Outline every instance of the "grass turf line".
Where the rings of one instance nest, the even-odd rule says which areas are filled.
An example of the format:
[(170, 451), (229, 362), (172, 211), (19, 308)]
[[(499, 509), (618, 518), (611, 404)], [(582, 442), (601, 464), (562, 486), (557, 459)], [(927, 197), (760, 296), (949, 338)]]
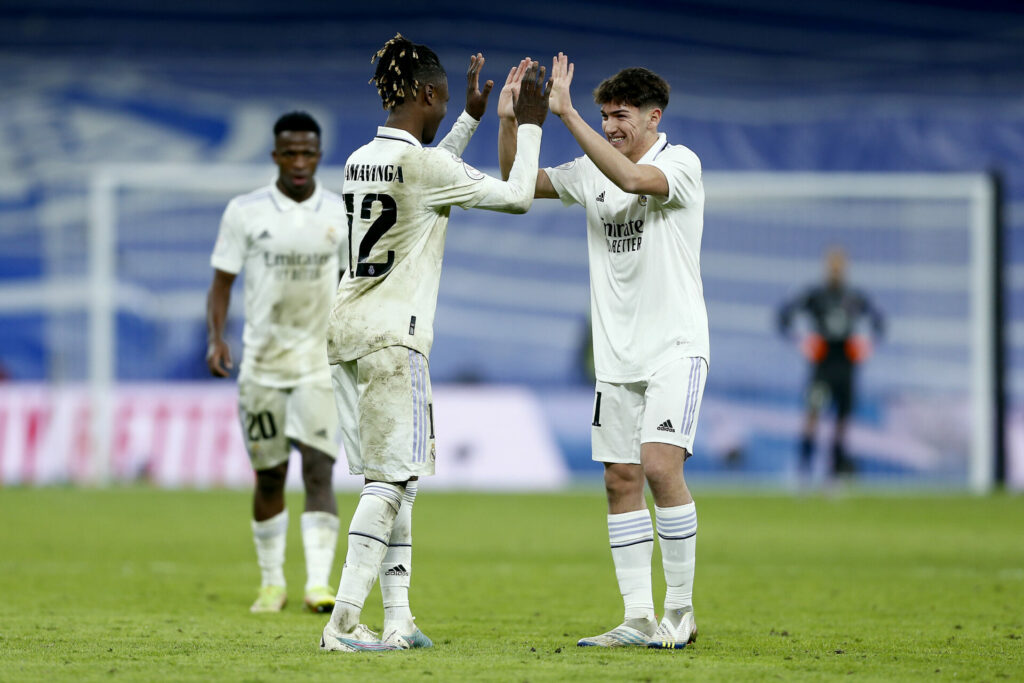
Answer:
[[(325, 616), (305, 613), (301, 605), (304, 568), (298, 520), (302, 496), (291, 496), (287, 572), (290, 602), (283, 615), (249, 615), (258, 580), (249, 525), (249, 495), (241, 492), (169, 492), (143, 488), (106, 490), (0, 489), (0, 680), (331, 680), (370, 677), (380, 680), (747, 680), (1005, 680), (1024, 680), (1024, 497), (853, 497), (836, 499), (699, 495), (699, 537), (695, 600), (701, 640), (681, 652), (633, 649), (609, 651), (575, 647), (576, 640), (618, 624), (622, 608), (607, 547), (604, 501), (600, 490), (559, 495), (439, 494), (425, 488), (417, 499), (414, 526), (413, 608), (424, 631), (436, 642), (434, 650), (364, 655), (320, 654), (316, 647)], [(365, 622), (379, 628), (383, 616), (376, 587), (363, 614)], [(664, 587), (657, 550), (654, 561), (655, 603), (660, 614)], [(357, 498), (349, 493), (338, 498), (344, 529)], [(346, 543), (341, 541), (332, 578), (337, 581)]]

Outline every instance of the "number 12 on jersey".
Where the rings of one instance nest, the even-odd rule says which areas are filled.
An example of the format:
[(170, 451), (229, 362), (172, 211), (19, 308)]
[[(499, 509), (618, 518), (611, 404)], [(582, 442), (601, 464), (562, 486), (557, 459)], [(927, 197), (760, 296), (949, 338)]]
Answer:
[(368, 258), (373, 247), (397, 221), (397, 206), (393, 198), (386, 194), (368, 194), (361, 197), (359, 216), (360, 226), (371, 219), (375, 203), (380, 205), (380, 212), (376, 219), (370, 224), (359, 243), (357, 258), (354, 263), (353, 256), (355, 209), (355, 196), (351, 193), (345, 193), (343, 197), (345, 201), (349, 232), (349, 277), (380, 277), (386, 274), (394, 264), (395, 252), (388, 249), (386, 262), (369, 262)]

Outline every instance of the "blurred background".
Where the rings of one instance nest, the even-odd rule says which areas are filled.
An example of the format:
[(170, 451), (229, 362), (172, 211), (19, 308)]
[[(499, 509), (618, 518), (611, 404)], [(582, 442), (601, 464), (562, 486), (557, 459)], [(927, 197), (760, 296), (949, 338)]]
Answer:
[[(792, 486), (808, 373), (800, 325), (786, 338), (776, 325), (780, 306), (825, 277), (824, 252), (840, 246), (849, 258), (849, 278), (885, 315), (886, 331), (857, 372), (857, 401), (847, 444), (860, 482), (867, 486), (988, 490), (1002, 483), (1024, 489), (1024, 256), (1017, 247), (1024, 230), (1024, 10), (1017, 2), (716, 0), (673, 2), (372, 3), (179, 2), (3, 0), (0, 11), (0, 485), (152, 481), (165, 486), (247, 486), (252, 478), (237, 424), (234, 382), (209, 380), (205, 362), (205, 294), (211, 278), (209, 255), (226, 201), (272, 180), (272, 122), (287, 110), (308, 109), (324, 128), (321, 182), (340, 192), (340, 167), (386, 118), (370, 79), (370, 56), (397, 31), (436, 50), (449, 73), (454, 121), (470, 54), (485, 53), (484, 76), (501, 84), (509, 67), (526, 54), (544, 62), (561, 49), (575, 62), (574, 102), (597, 128), (601, 121), (588, 95), (600, 80), (627, 66), (651, 67), (673, 86), (661, 130), (701, 158), (708, 192), (701, 264), (711, 327), (711, 369), (689, 478), (699, 483), (778, 488)], [(439, 487), (554, 489), (600, 478), (601, 468), (590, 460), (589, 285), (583, 211), (540, 200), (523, 218), (454, 210), (449, 229), (431, 362), (437, 407)], [(496, 167), (496, 94), (464, 159), (482, 169)], [(541, 153), (541, 166), (557, 165), (580, 154), (559, 120), (548, 118)], [(236, 287), (231, 312), (232, 351), (241, 354), (242, 297)], [(831, 423), (819, 425), (820, 461), (827, 453)], [(358, 485), (338, 467), (339, 485)]]

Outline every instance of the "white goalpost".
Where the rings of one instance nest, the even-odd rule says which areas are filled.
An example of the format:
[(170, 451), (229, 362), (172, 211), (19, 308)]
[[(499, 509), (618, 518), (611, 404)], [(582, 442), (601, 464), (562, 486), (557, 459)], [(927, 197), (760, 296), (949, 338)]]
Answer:
[[(907, 225), (889, 227), (889, 232), (900, 230), (924, 234), (917, 248), (920, 252), (931, 250), (931, 256), (922, 263), (907, 262), (863, 267), (869, 275), (857, 283), (870, 292), (872, 286), (912, 289), (939, 299), (952, 293), (966, 297), (966, 313), (944, 324), (921, 324), (927, 334), (955, 337), (962, 332), (966, 346), (966, 397), (969, 407), (967, 445), (967, 486), (975, 492), (986, 492), (993, 487), (995, 435), (995, 366), (994, 362), (995, 242), (996, 221), (993, 180), (984, 174), (840, 173), (710, 173), (704, 176), (709, 206), (706, 221), (712, 221), (718, 207), (769, 213), (773, 202), (792, 209), (808, 203), (828, 203), (834, 211), (857, 213), (857, 204), (870, 206), (862, 222), (853, 225), (867, 234), (886, 230), (871, 221), (897, 220), (902, 213)], [(929, 339), (930, 344), (956, 348), (955, 339)], [(949, 241), (944, 233), (959, 235), (958, 243), (934, 247), (930, 243)], [(914, 205), (924, 205), (919, 218), (907, 216)], [(879, 249), (866, 252), (884, 255), (889, 250), (883, 240)], [(822, 218), (844, 222), (846, 218), (826, 213)], [(888, 204), (891, 211), (877, 210), (876, 204)], [(838, 241), (827, 235), (820, 243), (829, 244)], [(934, 387), (918, 379), (924, 392)], [(715, 228), (707, 224), (705, 236)], [(843, 244), (848, 251), (855, 245)]]

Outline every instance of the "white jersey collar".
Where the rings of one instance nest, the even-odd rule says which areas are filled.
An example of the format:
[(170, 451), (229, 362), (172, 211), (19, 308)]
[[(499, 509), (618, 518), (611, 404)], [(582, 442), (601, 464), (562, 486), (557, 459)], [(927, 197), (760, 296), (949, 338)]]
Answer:
[(666, 133), (659, 133), (658, 137), (654, 144), (649, 148), (637, 163), (651, 163), (668, 145)]
[(314, 176), (315, 187), (312, 195), (302, 202), (297, 202), (288, 197), (278, 188), (276, 179), (271, 184), (271, 197), (274, 204), (277, 209), (282, 212), (286, 212), (296, 208), (305, 208), (312, 211), (318, 211), (323, 198), (321, 184)]
[(385, 126), (378, 126), (376, 138), (381, 139), (395, 140), (408, 143), (418, 147), (422, 147), (421, 142), (408, 132), (404, 130)]

